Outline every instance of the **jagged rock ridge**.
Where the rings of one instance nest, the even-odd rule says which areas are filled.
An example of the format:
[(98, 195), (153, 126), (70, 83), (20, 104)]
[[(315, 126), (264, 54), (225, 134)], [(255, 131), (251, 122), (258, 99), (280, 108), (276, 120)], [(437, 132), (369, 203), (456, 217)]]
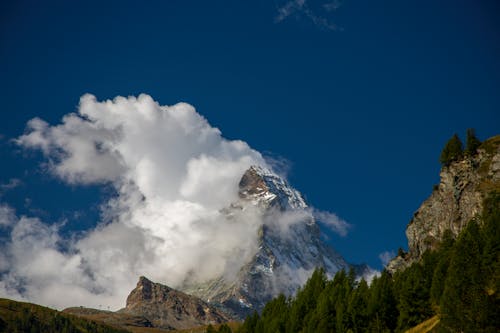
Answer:
[(449, 229), (456, 237), (469, 221), (481, 213), (483, 200), (492, 191), (500, 191), (500, 136), (496, 136), (487, 140), (479, 147), (476, 155), (467, 157), (443, 167), (440, 173), (440, 183), (434, 189), (429, 198), (425, 200), (415, 213), (406, 230), (406, 235), (408, 239), (408, 252), (397, 256), (388, 264), (387, 269), (392, 272), (405, 267), (415, 261), (420, 259), (425, 251), (436, 248), (442, 239), (444, 232)]
[(330, 276), (342, 269), (349, 269), (350, 265), (322, 239), (320, 229), (301, 194), (287, 184), (285, 180), (272, 172), (261, 167), (253, 166), (243, 175), (239, 184), (239, 200), (224, 212), (231, 216), (235, 210), (241, 210), (250, 205), (261, 210), (264, 221), (258, 232), (258, 249), (254, 256), (239, 271), (235, 279), (229, 280), (223, 276), (205, 283), (184, 286), (183, 290), (212, 303), (220, 304), (234, 316), (242, 318), (256, 310), (260, 311), (268, 301), (279, 294), (292, 295), (302, 286), (315, 268), (323, 267)]
[(221, 323), (230, 320), (230, 317), (220, 310), (196, 297), (181, 292), (164, 285), (153, 282), (144, 277), (140, 277), (136, 287), (129, 295), (126, 303), (126, 307), (118, 311), (118, 313), (144, 317), (151, 323), (153, 327), (168, 329), (184, 329), (202, 325)]

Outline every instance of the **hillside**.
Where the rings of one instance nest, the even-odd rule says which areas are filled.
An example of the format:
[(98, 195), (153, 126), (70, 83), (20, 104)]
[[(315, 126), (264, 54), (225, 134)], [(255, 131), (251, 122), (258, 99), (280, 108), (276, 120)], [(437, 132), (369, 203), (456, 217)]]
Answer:
[(21, 333), (28, 332), (32, 333), (45, 332), (76, 333), (125, 333), (129, 331), (112, 327), (108, 325), (69, 314), (38, 305), (5, 299), (0, 299), (0, 332), (13, 333)]

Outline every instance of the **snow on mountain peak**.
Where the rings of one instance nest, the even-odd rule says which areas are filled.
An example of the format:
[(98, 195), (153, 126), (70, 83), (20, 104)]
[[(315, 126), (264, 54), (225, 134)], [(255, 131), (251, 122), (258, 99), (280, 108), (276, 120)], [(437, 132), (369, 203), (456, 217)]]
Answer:
[(297, 210), (304, 209), (308, 207), (300, 193), (289, 185), (284, 179), (268, 169), (260, 166), (251, 166), (242, 177), (239, 184), (239, 195), (241, 199), (251, 200), (254, 204), (263, 204), (266, 206), (278, 206), (280, 210)]

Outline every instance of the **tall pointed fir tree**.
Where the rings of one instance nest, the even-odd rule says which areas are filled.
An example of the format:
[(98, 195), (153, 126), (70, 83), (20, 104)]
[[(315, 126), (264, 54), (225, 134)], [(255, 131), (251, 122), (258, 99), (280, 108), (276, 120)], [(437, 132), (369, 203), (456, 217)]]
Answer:
[(463, 145), (460, 139), (457, 134), (454, 134), (450, 140), (446, 144), (442, 151), (440, 156), (440, 160), (441, 164), (445, 166), (449, 166), (452, 162), (460, 160), (463, 156)]

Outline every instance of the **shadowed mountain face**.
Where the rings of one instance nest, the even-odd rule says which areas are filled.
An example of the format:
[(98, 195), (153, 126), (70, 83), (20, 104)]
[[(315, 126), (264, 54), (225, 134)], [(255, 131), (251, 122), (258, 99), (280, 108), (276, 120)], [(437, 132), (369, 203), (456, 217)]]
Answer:
[(167, 329), (183, 329), (202, 325), (226, 322), (230, 319), (225, 313), (198, 298), (173, 289), (161, 284), (155, 283), (144, 277), (140, 277), (136, 287), (128, 296), (125, 308), (118, 311), (119, 313), (145, 317), (155, 327)]
[(349, 264), (322, 239), (319, 227), (300, 193), (291, 187), (280, 177), (266, 169), (253, 166), (243, 175), (239, 184), (239, 200), (225, 210), (226, 215), (235, 217), (237, 223), (238, 212), (247, 209), (256, 209), (260, 212), (263, 222), (258, 231), (258, 245), (256, 253), (250, 259), (238, 272), (234, 278), (221, 277), (204, 283), (188, 284), (182, 288), (185, 292), (195, 295), (211, 303), (220, 304), (235, 317), (242, 318), (255, 310), (260, 311), (267, 301), (281, 293), (292, 296), (317, 267), (323, 267), (330, 276), (342, 269), (349, 269)]

